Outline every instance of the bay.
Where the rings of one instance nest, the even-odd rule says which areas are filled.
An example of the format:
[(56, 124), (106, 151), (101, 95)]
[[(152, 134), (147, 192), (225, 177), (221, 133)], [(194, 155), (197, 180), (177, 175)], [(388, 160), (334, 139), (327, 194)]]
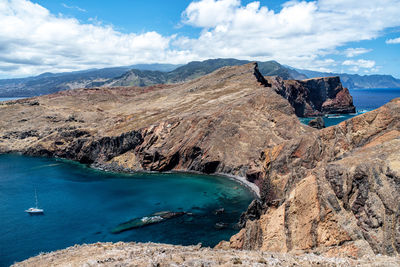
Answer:
[[(0, 155), (0, 266), (9, 265), (40, 253), (61, 249), (77, 244), (111, 241), (115, 242), (120, 241), (156, 242), (187, 245), (202, 243), (205, 246), (213, 246), (222, 240), (227, 240), (238, 231), (233, 227), (254, 197), (251, 191), (234, 181), (225, 177), (178, 173), (165, 174), (155, 173), (119, 174), (99, 171), (77, 163), (56, 159), (29, 157), (17, 155)], [(111, 230), (118, 225), (131, 219), (145, 216), (160, 211), (186, 211), (194, 214), (171, 219), (164, 222), (112, 235)], [(44, 216), (31, 216), (23, 211), (35, 205), (35, 190), (36, 189), (40, 208), (44, 209)], [(228, 228), (219, 230), (214, 227), (217, 222), (229, 223)], [(215, 209), (224, 208), (225, 212), (221, 214), (215, 214)]]

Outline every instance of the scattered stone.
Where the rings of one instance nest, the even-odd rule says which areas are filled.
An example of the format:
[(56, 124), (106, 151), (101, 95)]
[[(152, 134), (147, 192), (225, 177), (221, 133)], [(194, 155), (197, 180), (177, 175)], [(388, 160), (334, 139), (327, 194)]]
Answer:
[(325, 128), (325, 123), (323, 118), (322, 117), (318, 117), (314, 119), (310, 121), (309, 121), (308, 125), (311, 127), (318, 129), (322, 129)]

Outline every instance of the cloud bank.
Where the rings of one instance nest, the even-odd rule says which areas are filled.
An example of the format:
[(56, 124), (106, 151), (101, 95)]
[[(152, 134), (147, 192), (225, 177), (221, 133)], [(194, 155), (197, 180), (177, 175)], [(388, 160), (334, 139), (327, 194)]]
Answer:
[[(46, 8), (26, 0), (0, 0), (0, 75), (16, 75), (20, 76), (38, 74), (46, 71), (59, 72), (98, 67), (128, 65), (138, 63), (185, 63), (192, 60), (200, 60), (209, 58), (228, 57), (257, 60), (274, 60), (296, 67), (326, 70), (331, 66), (341, 64), (328, 57), (332, 54), (338, 54), (341, 46), (357, 41), (368, 40), (382, 36), (384, 29), (400, 26), (400, 0), (383, 0), (377, 5), (375, 0), (356, 1), (352, 0), (320, 0), (313, 2), (288, 1), (278, 13), (255, 1), (243, 6), (240, 0), (203, 0), (190, 3), (182, 13), (182, 23), (188, 27), (196, 27), (202, 29), (197, 39), (179, 35), (164, 36), (154, 31), (150, 32), (125, 34), (115, 30), (112, 26), (80, 22), (75, 19), (52, 14)], [(340, 65), (358, 67), (369, 66), (374, 67), (370, 60), (346, 60)], [(363, 48), (351, 48), (342, 52), (348, 57), (354, 57), (371, 51)], [(387, 40), (387, 43), (399, 43), (398, 39)]]

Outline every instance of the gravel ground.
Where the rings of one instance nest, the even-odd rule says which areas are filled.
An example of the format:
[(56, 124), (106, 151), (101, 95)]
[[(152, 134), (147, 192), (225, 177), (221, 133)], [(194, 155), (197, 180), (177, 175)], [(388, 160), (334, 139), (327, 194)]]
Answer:
[(223, 250), (208, 248), (203, 248), (199, 245), (195, 246), (183, 246), (149, 243), (127, 243), (120, 242), (116, 243), (99, 243), (87, 245), (77, 245), (61, 250), (48, 253), (43, 253), (19, 263), (16, 263), (12, 266), (128, 266), (219, 266), (400, 266), (400, 257), (377, 256), (365, 257), (359, 259), (345, 258), (329, 258), (312, 254), (296, 255), (255, 251), (233, 250)]

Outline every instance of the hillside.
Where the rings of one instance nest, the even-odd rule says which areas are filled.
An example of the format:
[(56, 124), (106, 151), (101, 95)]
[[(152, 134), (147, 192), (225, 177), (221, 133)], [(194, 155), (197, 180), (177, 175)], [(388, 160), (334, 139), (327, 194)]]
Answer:
[(163, 71), (169, 71), (179, 66), (180, 65), (162, 64), (140, 64), (131, 66), (97, 69), (93, 69), (81, 71), (60, 73), (46, 73), (33, 77), (14, 79), (6, 79), (0, 80), (0, 97), (18, 97), (43, 95), (65, 90), (78, 88), (82, 88), (96, 86), (96, 84), (102, 84), (109, 79), (120, 76), (133, 68), (144, 70)]
[[(29, 96), (34, 96), (47, 94), (70, 89), (80, 88), (123, 86), (146, 86), (158, 84), (184, 82), (205, 75), (225, 66), (232, 66), (241, 65), (251, 62), (249, 61), (232, 59), (214, 59), (200, 62), (198, 61), (191, 62), (183, 66), (167, 64), (141, 64), (124, 67), (108, 68), (57, 74), (49, 73), (45, 73), (35, 77), (16, 79), (0, 80), (0, 97)], [(307, 77), (285, 67), (274, 61), (260, 62), (259, 67), (261, 73), (268, 76), (277, 75), (285, 79), (303, 79)]]
[(323, 77), (339, 76), (343, 84), (343, 86), (349, 89), (377, 88), (400, 88), (400, 79), (397, 79), (390, 75), (361, 75), (355, 74), (337, 73), (319, 72), (307, 70), (295, 69), (299, 72), (305, 75), (310, 78)]
[[(117, 86), (145, 86), (163, 83), (168, 84), (188, 81), (208, 74), (224, 66), (236, 66), (249, 63), (251, 62), (246, 60), (226, 59), (211, 59), (203, 61), (194, 61), (179, 67), (169, 72), (145, 71), (132, 70), (119, 77), (106, 81), (102, 86), (108, 87)], [(268, 61), (266, 62), (258, 62), (259, 70), (264, 76), (279, 76), (285, 79), (303, 79), (307, 77), (297, 72), (284, 67), (275, 61)]]
[[(301, 102), (307, 109), (322, 107), (321, 111), (331, 112), (335, 106), (341, 110), (344, 103), (351, 104), (348, 94), (335, 77), (283, 84), (277, 77), (264, 78), (254, 63), (238, 66), (221, 68), (209, 74), (185, 83), (144, 87), (127, 87), (76, 89), (39, 97), (0, 103), (0, 152), (65, 158), (108, 170), (127, 172), (138, 171), (193, 171), (229, 175), (255, 184), (260, 189), (260, 200), (254, 200), (240, 220), (241, 231), (228, 242), (221, 242), (218, 247), (249, 250), (301, 253), (317, 253), (322, 255), (358, 257), (377, 254), (396, 255), (400, 254), (400, 211), (398, 207), (400, 196), (400, 99), (395, 99), (381, 108), (358, 116), (334, 126), (319, 130), (301, 124), (296, 116), (296, 105)], [(316, 102), (316, 96), (329, 96)]]

